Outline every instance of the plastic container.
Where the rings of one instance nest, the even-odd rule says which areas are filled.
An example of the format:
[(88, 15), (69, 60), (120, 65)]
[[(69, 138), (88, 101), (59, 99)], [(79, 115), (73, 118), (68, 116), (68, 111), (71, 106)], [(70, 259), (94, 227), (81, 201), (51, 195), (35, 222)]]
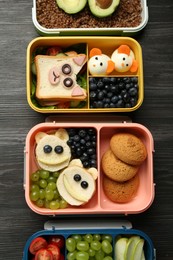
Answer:
[[(59, 119), (61, 123), (55, 122), (47, 122), (36, 125), (30, 130), (26, 138), (26, 144), (24, 153), (25, 155), (25, 173), (24, 184), (26, 201), (29, 207), (35, 212), (42, 215), (83, 215), (92, 214), (90, 215), (101, 214), (137, 214), (143, 212), (149, 208), (153, 201), (155, 192), (155, 186), (153, 178), (153, 160), (154, 144), (152, 136), (149, 130), (142, 125), (119, 120), (118, 123), (115, 123), (116, 118), (113, 118), (114, 122), (106, 123), (99, 122), (99, 116), (97, 119), (97, 123), (91, 120), (87, 122), (83, 122), (80, 119), (73, 123), (73, 117), (67, 122), (63, 123), (63, 119), (60, 117)], [(97, 149), (96, 153), (97, 159), (97, 163), (98, 177), (96, 181), (96, 190), (92, 198), (85, 205), (79, 206), (69, 206), (64, 209), (51, 210), (46, 208), (40, 208), (36, 206), (37, 205), (30, 200), (30, 175), (39, 168), (35, 156), (35, 136), (39, 131), (49, 133), (50, 131), (59, 129), (60, 128), (83, 128), (85, 129), (92, 128), (96, 129), (97, 141)], [(138, 188), (137, 193), (134, 199), (127, 203), (115, 203), (110, 201), (105, 194), (102, 187), (103, 174), (100, 163), (103, 154), (108, 148), (110, 139), (114, 133), (122, 131), (129, 132), (139, 137), (144, 143), (146, 147), (148, 156), (147, 158), (140, 167), (139, 172), (140, 184)]]
[[(134, 111), (139, 108), (142, 104), (144, 97), (143, 61), (142, 54), (142, 50), (140, 44), (135, 40), (129, 37), (79, 37), (74, 37), (39, 37), (31, 41), (28, 46), (27, 51), (26, 75), (27, 95), (28, 104), (29, 104), (31, 108), (37, 112), (44, 113), (98, 113), (105, 112), (103, 113), (114, 112), (130, 112)], [(101, 49), (103, 53), (109, 56), (121, 45), (128, 45), (133, 52), (134, 52), (135, 58), (138, 63), (138, 68), (136, 72), (131, 72), (129, 71), (121, 73), (114, 70), (110, 75), (106, 76), (107, 77), (125, 78), (129, 77), (130, 79), (136, 77), (138, 81), (138, 97), (135, 103), (129, 107), (124, 105), (124, 107), (120, 106), (111, 108), (93, 108), (90, 104), (90, 99), (89, 80), (91, 76), (86, 65), (86, 71), (85, 69), (86, 81), (86, 90), (87, 94), (85, 106), (70, 106), (59, 106), (61, 107), (54, 106), (50, 106), (50, 107), (38, 105), (38, 103), (33, 92), (33, 83), (34, 75), (31, 71), (31, 67), (33, 63), (33, 56), (35, 52), (39, 48), (45, 48), (53, 46), (59, 46), (62, 48), (67, 48), (71, 46), (75, 46), (78, 44), (84, 44), (84, 48), (88, 59), (88, 55), (89, 51), (93, 48), (97, 48)], [(105, 74), (100, 77), (105, 77)]]
[[(75, 234), (80, 235), (90, 234), (111, 235), (112, 237), (113, 255), (113, 259), (115, 259), (115, 243), (116, 239), (120, 236), (128, 238), (134, 236), (140, 236), (145, 241), (143, 248), (146, 260), (156, 260), (156, 251), (154, 247), (153, 243), (149, 236), (142, 231), (133, 229), (131, 224), (127, 221), (119, 220), (110, 220), (106, 222), (102, 220), (95, 219), (91, 221), (87, 220), (80, 219), (80, 220), (73, 219), (71, 223), (68, 222), (68, 224), (61, 220), (55, 221), (49, 221), (45, 223), (44, 230), (37, 232), (31, 236), (30, 236), (25, 245), (24, 250), (23, 256), (23, 260), (28, 260), (32, 259), (29, 251), (29, 247), (34, 238), (43, 237), (47, 240), (50, 236), (61, 235), (63, 236), (65, 240), (70, 236)], [(62, 252), (66, 260), (67, 252), (66, 247)]]
[(57, 36), (82, 35), (95, 35), (93, 36), (100, 35), (112, 35), (130, 36), (135, 34), (139, 32), (147, 25), (148, 19), (148, 11), (147, 0), (141, 0), (142, 13), (141, 14), (141, 22), (138, 26), (134, 27), (126, 27), (106, 28), (95, 28), (55, 28), (49, 29), (42, 26), (41, 26), (37, 20), (36, 9), (36, 0), (33, 0), (32, 16), (32, 20), (35, 27), (37, 31), (40, 35), (47, 36), (51, 36), (55, 35)]

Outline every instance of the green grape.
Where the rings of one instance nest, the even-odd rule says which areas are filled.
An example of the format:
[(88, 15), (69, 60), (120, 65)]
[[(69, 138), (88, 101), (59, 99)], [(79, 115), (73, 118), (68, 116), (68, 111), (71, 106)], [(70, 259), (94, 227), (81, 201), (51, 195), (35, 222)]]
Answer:
[(49, 178), (47, 180), (48, 184), (49, 182), (53, 182), (56, 183), (57, 180), (58, 179), (53, 176), (49, 176)]
[(60, 209), (62, 209), (67, 208), (68, 204), (64, 199), (61, 199), (60, 202)]
[(60, 172), (53, 172), (52, 176), (56, 178), (58, 178), (60, 174)]
[(67, 256), (67, 260), (75, 260), (76, 259), (76, 255), (77, 251), (72, 251), (74, 252), (68, 252)]
[(80, 251), (76, 253), (76, 260), (88, 260), (89, 258), (89, 254), (86, 252)]
[(103, 240), (102, 243), (102, 250), (107, 254), (108, 254), (112, 253), (113, 249), (111, 243), (107, 240)]
[(110, 256), (107, 256), (102, 259), (104, 260), (112, 260), (114, 259)]
[(53, 190), (47, 189), (45, 191), (45, 198), (50, 201), (53, 200), (54, 196), (54, 194)]
[(87, 241), (78, 241), (76, 246), (79, 251), (88, 251), (89, 249), (89, 245)]
[(38, 200), (39, 198), (39, 191), (33, 191), (30, 193), (30, 197), (31, 201), (35, 201), (34, 202)]
[(44, 170), (40, 170), (39, 172), (40, 178), (44, 179), (48, 179), (50, 174), (49, 171)]
[(53, 189), (54, 195), (54, 199), (58, 199), (60, 196), (60, 195), (57, 189), (55, 189), (54, 191)]
[(93, 250), (95, 249), (89, 248), (88, 252), (90, 257), (93, 256), (95, 256), (95, 252), (97, 251)]
[(92, 241), (90, 245), (92, 249), (94, 249), (96, 251), (100, 250), (101, 246), (101, 243), (99, 241), (93, 240), (95, 241)]
[(39, 191), (40, 189), (38, 185), (37, 184), (33, 184), (30, 186), (30, 190), (33, 191)]
[(104, 240), (108, 240), (111, 244), (112, 240), (112, 236), (107, 234), (103, 234), (102, 237), (102, 241)]
[(33, 173), (32, 172), (31, 179), (33, 182), (37, 182), (38, 181), (40, 176), (39, 177), (39, 172), (37, 171)]
[(82, 240), (82, 236), (79, 234), (75, 234), (71, 236), (74, 240), (75, 238), (76, 243)]
[(91, 234), (87, 234), (84, 236), (84, 240), (88, 242), (89, 243), (91, 243), (93, 240), (93, 236)]
[(36, 205), (41, 208), (44, 206), (44, 200), (43, 199), (39, 199), (36, 201)]
[(49, 205), (50, 209), (55, 210), (59, 208), (59, 206), (60, 206), (58, 201), (56, 200), (52, 200)]
[(93, 240), (100, 241), (101, 239), (101, 235), (99, 234), (94, 234), (93, 236)]
[(69, 252), (73, 252), (76, 248), (76, 242), (74, 238), (69, 237), (69, 238), (66, 239), (66, 247)]
[(103, 260), (103, 259), (105, 255), (105, 254), (102, 249), (101, 249), (97, 251), (95, 255), (95, 259), (98, 260)]
[(44, 203), (44, 207), (48, 209), (50, 209), (50, 205), (49, 207), (50, 204), (50, 201), (46, 199), (45, 199)]
[(44, 199), (45, 197), (45, 190), (44, 189), (40, 189), (39, 192), (39, 197), (40, 199)]
[(47, 181), (45, 179), (41, 179), (39, 182), (39, 186), (42, 188), (46, 188), (47, 186)]
[(49, 182), (47, 186), (49, 189), (54, 190), (56, 189), (56, 183), (54, 182)]

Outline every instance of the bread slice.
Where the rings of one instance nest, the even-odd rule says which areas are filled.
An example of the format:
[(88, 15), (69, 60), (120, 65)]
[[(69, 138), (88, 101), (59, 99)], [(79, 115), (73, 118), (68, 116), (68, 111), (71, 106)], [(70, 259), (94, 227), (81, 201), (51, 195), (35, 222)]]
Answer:
[(86, 90), (80, 87), (76, 81), (77, 75), (80, 71), (86, 62), (86, 54), (78, 54), (73, 56), (66, 56), (60, 57), (56, 56), (38, 55), (35, 58), (37, 77), (36, 96), (38, 100), (54, 101), (57, 100), (84, 100), (86, 97)]

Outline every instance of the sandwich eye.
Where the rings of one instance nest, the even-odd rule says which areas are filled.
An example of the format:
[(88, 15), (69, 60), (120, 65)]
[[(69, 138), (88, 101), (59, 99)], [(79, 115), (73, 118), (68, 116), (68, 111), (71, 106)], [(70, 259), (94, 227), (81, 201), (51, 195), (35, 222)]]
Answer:
[(125, 57), (123, 57), (123, 60), (125, 60)]
[(81, 180), (81, 176), (79, 174), (75, 174), (74, 177), (73, 177), (76, 182), (79, 182)]
[(130, 64), (126, 64), (127, 68), (129, 65)]
[(88, 187), (88, 182), (84, 181), (81, 182), (81, 186), (84, 190), (85, 189)]
[(59, 145), (57, 145), (54, 149), (55, 153), (60, 154), (63, 152), (63, 147)]
[(72, 69), (70, 65), (68, 64), (64, 64), (62, 67), (62, 72), (66, 75), (70, 74), (72, 71)]
[(69, 78), (65, 78), (63, 82), (65, 87), (69, 88), (70, 87), (73, 85), (73, 80), (72, 79), (68, 77)]
[(95, 60), (98, 60), (98, 57), (95, 57)]
[(43, 148), (44, 152), (47, 153), (51, 153), (52, 149), (53, 148), (49, 145), (45, 145)]

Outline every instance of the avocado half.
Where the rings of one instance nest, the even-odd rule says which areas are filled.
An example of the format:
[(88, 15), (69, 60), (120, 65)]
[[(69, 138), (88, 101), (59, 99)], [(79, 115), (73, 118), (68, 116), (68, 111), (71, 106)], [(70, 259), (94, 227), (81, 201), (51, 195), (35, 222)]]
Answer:
[(69, 14), (73, 14), (77, 13), (82, 10), (85, 6), (87, 2), (87, 0), (56, 0), (58, 7), (64, 10), (64, 12), (68, 13)]
[(110, 15), (115, 11), (118, 6), (120, 2), (120, 0), (88, 0), (88, 2), (90, 10), (92, 13), (94, 15), (101, 18), (106, 17)]

